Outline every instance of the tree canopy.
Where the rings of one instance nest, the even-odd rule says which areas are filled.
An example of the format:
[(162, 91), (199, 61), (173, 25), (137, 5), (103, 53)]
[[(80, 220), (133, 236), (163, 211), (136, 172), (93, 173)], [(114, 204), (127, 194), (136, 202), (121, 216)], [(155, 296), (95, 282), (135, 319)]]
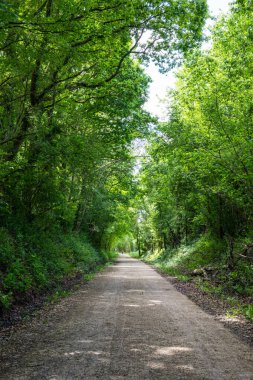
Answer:
[[(146, 98), (149, 80), (140, 66), (152, 60), (158, 64), (161, 70), (166, 70), (180, 63), (188, 51), (199, 43), (207, 11), (205, 0), (165, 1), (160, 0), (144, 1), (51, 0), (21, 1), (7, 0), (0, 3), (0, 47), (1, 53), (0, 70), (1, 74), (0, 87), (0, 155), (0, 226), (2, 237), (1, 258), (2, 262), (0, 292), (10, 298), (22, 282), (21, 277), (27, 278), (27, 284), (22, 291), (38, 286), (41, 274), (54, 276), (55, 270), (62, 274), (75, 259), (70, 247), (67, 254), (61, 254), (53, 265), (51, 259), (57, 256), (53, 244), (67, 235), (84, 234), (95, 247), (109, 249), (117, 234), (122, 234), (124, 222), (119, 222), (137, 188), (132, 174), (134, 162), (131, 153), (131, 144), (134, 139), (145, 136), (152, 118), (142, 108)], [(41, 246), (41, 239), (49, 240), (47, 249)]]
[(144, 197), (141, 207), (142, 221), (139, 225), (142, 242), (142, 253), (158, 249), (172, 250), (181, 245), (190, 244), (197, 241), (201, 241), (202, 256), (208, 264), (208, 250), (212, 244), (212, 252), (220, 266), (227, 266), (229, 271), (227, 283), (248, 294), (252, 294), (252, 185), (253, 177), (252, 154), (253, 150), (252, 121), (252, 30), (251, 24), (253, 12), (252, 1), (236, 1), (232, 5), (230, 14), (221, 17), (215, 24), (212, 31), (211, 47), (204, 49), (195, 49), (187, 58), (177, 74), (177, 88), (168, 94), (168, 120), (159, 124), (154, 130), (147, 148), (147, 153), (140, 176), (139, 185)]

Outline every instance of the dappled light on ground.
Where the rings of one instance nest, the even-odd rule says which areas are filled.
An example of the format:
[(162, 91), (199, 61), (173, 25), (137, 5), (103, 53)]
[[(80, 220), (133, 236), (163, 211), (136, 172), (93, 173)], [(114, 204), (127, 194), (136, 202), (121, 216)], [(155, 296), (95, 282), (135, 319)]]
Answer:
[(155, 353), (155, 354), (160, 355), (169, 355), (169, 356), (177, 354), (177, 353), (186, 352), (192, 351), (192, 350), (186, 347), (164, 347), (162, 348), (158, 348)]
[[(101, 380), (121, 379), (144, 380), (148, 379), (161, 380), (180, 380), (184, 379), (195, 380), (230, 380), (235, 379), (250, 380), (253, 370), (250, 350), (210, 317), (203, 312), (184, 296), (176, 291), (167, 281), (145, 264), (123, 256), (117, 264), (109, 268), (77, 292), (54, 307), (47, 322), (43, 322), (22, 333), (11, 341), (3, 362), (1, 380), (26, 379), (66, 380), (70, 379)], [(16, 347), (20, 348), (20, 341), (22, 348), (15, 351), (15, 355), (11, 350)]]

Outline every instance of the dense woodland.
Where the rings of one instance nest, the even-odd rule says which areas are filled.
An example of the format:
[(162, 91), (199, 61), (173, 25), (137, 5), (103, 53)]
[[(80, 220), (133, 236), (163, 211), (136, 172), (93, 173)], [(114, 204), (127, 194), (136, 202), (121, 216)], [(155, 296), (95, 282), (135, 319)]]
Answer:
[[(95, 0), (7, 0), (0, 3), (0, 73), (0, 154), (0, 303), (2, 308), (8, 308), (14, 303), (57, 286), (64, 277), (91, 271), (107, 260), (114, 249), (135, 250), (141, 255), (157, 255), (164, 259), (172, 255), (181, 247), (188, 247), (187, 258), (195, 267), (194, 257), (198, 257), (198, 265), (213, 263), (225, 267), (227, 278), (237, 291), (252, 293), (253, 195), (252, 191), (253, 173), (253, 134), (252, 130), (253, 104), (252, 64), (253, 60), (253, 3), (249, 0), (238, 0), (231, 4), (231, 13), (215, 22), (210, 48), (201, 48), (202, 32), (208, 12), (205, 0), (164, 1), (124, 0), (99, 1)], [(163, 72), (179, 65), (177, 89), (168, 93), (168, 121), (160, 123), (143, 109), (150, 80), (143, 69), (152, 59)], [(140, 140), (145, 147), (140, 169), (136, 171), (136, 151), (133, 147)]]
[[(180, 269), (185, 273), (202, 273), (208, 280), (213, 276), (217, 286), (227, 291), (249, 296), (253, 294), (253, 158), (253, 65), (253, 30), (252, 26), (253, 12), (253, 3), (249, 1), (239, 1), (232, 4), (231, 13), (220, 18), (213, 27), (209, 48), (194, 49), (177, 72), (177, 88), (168, 94), (168, 121), (159, 124), (152, 132), (147, 145), (147, 150), (140, 175), (140, 185), (141, 198), (139, 212), (139, 254), (147, 252), (150, 260), (157, 263), (170, 273), (176, 273)], [(247, 310), (247, 315), (253, 318), (253, 309), (252, 304)]]
[(152, 59), (165, 71), (181, 61), (185, 53), (199, 42), (207, 10), (205, 2), (185, 1), (179, 3), (159, 0), (144, 1), (50, 0), (7, 0), (0, 3), (1, 79), (0, 85), (1, 117), (0, 215), (1, 261), (0, 301), (3, 306), (8, 307), (16, 300), (54, 286), (65, 276), (80, 271), (88, 272), (98, 264), (105, 261), (114, 241), (126, 232), (125, 219), (130, 199), (134, 197), (137, 191), (133, 174), (134, 161), (131, 152), (132, 140), (146, 136), (151, 117), (141, 108), (145, 101), (149, 80), (140, 65)]

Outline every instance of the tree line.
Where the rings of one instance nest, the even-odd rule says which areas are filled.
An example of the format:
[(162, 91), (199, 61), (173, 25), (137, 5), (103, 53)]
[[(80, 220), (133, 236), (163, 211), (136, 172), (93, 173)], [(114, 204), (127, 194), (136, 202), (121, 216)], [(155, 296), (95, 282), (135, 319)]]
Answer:
[[(142, 253), (158, 249), (170, 249), (202, 240), (202, 251), (203, 257), (211, 244), (217, 260), (227, 266), (237, 282), (248, 286), (252, 293), (252, 275), (253, 251), (252, 247), (253, 197), (252, 189), (253, 173), (253, 115), (252, 48), (253, 32), (252, 28), (253, 6), (251, 1), (237, 1), (231, 4), (230, 13), (219, 18), (212, 30), (210, 47), (206, 48), (196, 49), (188, 56), (183, 65), (178, 71), (176, 89), (168, 92), (168, 120), (159, 124), (152, 133), (140, 176), (139, 185), (144, 198), (139, 209), (142, 246)], [(243, 267), (239, 274), (234, 269), (239, 266)]]
[(64, 276), (82, 268), (87, 270), (101, 259), (101, 250), (109, 250), (115, 240), (125, 229), (124, 222), (120, 221), (137, 189), (132, 173), (133, 161), (131, 154), (132, 140), (146, 135), (151, 118), (141, 107), (145, 101), (149, 80), (140, 65), (153, 59), (163, 71), (181, 62), (186, 52), (198, 43), (207, 12), (206, 1), (186, 1), (179, 2), (155, 0), (108, 1), (52, 0), (21, 1), (5, 0), (0, 3), (0, 126), (0, 234), (1, 238), (0, 259), (0, 301), (3, 306), (7, 306), (24, 295), (53, 285)]

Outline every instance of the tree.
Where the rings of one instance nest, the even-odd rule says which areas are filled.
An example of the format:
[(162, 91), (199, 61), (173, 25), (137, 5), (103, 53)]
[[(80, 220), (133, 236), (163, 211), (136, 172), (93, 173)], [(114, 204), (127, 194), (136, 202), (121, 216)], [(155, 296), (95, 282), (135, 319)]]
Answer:
[(231, 14), (220, 19), (215, 25), (212, 36), (213, 46), (207, 50), (197, 50), (189, 56), (183, 68), (179, 70), (177, 88), (170, 96), (169, 122), (160, 125), (155, 132), (149, 147), (150, 163), (144, 168), (143, 179), (149, 199), (156, 209), (156, 216), (152, 216), (156, 227), (156, 234), (165, 233), (165, 238), (172, 246), (207, 233), (216, 238), (231, 241), (239, 237), (249, 234), (252, 221), (252, 182), (253, 178), (252, 155), (252, 89), (251, 76), (252, 42), (251, 29), (252, 5), (249, 1), (241, 2), (237, 1), (233, 5)]
[[(206, 5), (204, 1), (186, 1), (179, 4), (169, 2), (157, 1), (102, 2), (90, 1), (84, 5), (77, 1), (35, 1), (26, 0), (25, 2), (9, 1), (2, 3), (0, 11), (6, 16), (2, 18), (0, 32), (2, 57), (1, 70), (3, 77), (0, 87), (1, 95), (1, 149), (2, 161), (1, 178), (3, 213), (5, 219), (13, 213), (32, 222), (35, 215), (51, 214), (53, 219), (52, 207), (57, 209), (58, 217), (63, 218), (59, 214), (59, 201), (67, 213), (68, 203), (74, 193), (80, 193), (84, 198), (78, 202), (79, 215), (85, 199), (84, 193), (88, 183), (92, 183), (92, 166), (96, 160), (103, 160), (97, 141), (108, 141), (109, 149), (113, 149), (114, 141), (120, 142), (121, 147), (126, 146), (135, 136), (146, 117), (143, 111), (139, 111), (145, 97), (147, 81), (138, 66), (138, 62), (153, 59), (161, 65), (173, 66), (187, 49), (199, 40), (206, 12)], [(78, 149), (84, 152), (77, 158)], [(75, 223), (80, 223), (76, 214)], [(177, 57), (171, 52), (178, 51)], [(146, 34), (147, 38), (141, 39)]]
[(180, 63), (187, 50), (198, 44), (207, 11), (206, 2), (189, 0), (180, 2), (156, 0), (149, 1), (139, 0), (86, 1), (72, 0), (30, 0), (20, 1), (8, 0), (0, 3), (0, 45), (1, 55), (0, 70), (2, 75), (0, 83), (0, 152), (1, 156), (0, 171), (0, 227), (5, 231), (3, 236), (9, 236), (17, 247), (21, 247), (20, 240), (25, 241), (25, 248), (18, 250), (12, 261), (23, 268), (30, 266), (34, 256), (41, 262), (43, 254), (39, 243), (41, 234), (53, 240), (55, 234), (86, 234), (97, 248), (111, 246), (106, 240), (114, 241), (113, 230), (116, 236), (121, 228), (118, 217), (128, 206), (129, 199), (133, 191), (131, 147), (132, 140), (145, 134), (151, 118), (142, 108), (146, 95), (149, 81), (141, 68), (141, 64), (153, 59), (163, 71)]

